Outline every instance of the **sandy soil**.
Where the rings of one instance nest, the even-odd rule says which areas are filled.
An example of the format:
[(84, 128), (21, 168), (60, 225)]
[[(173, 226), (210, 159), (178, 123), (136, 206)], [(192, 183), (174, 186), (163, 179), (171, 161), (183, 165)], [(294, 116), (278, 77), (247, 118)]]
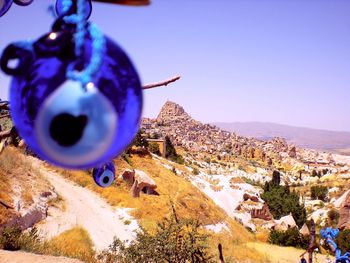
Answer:
[[(44, 175), (54, 187), (56, 192), (64, 199), (65, 205), (65, 211), (61, 211), (56, 208), (50, 207), (48, 213), (49, 215), (47, 219), (38, 224), (38, 229), (48, 238), (55, 236), (63, 232), (76, 226), (80, 226), (87, 230), (94, 244), (96, 250), (106, 249), (113, 241), (114, 235), (122, 240), (132, 240), (136, 235), (135, 231), (139, 228), (137, 221), (130, 216), (127, 209), (123, 208), (117, 208), (111, 207), (108, 203), (93, 192), (77, 185), (72, 182), (67, 180), (44, 166), (41, 161), (33, 158), (33, 165), (38, 165)], [(126, 220), (130, 221), (125, 224)]]
[(81, 263), (83, 262), (79, 260), (62, 257), (47, 256), (28, 253), (20, 251), (8, 251), (0, 250), (0, 263), (53, 263)]

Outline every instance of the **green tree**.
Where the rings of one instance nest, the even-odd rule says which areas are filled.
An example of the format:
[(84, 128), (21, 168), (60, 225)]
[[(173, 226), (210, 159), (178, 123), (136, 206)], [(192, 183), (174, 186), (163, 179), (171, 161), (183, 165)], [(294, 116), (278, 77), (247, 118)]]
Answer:
[(136, 135), (133, 141), (132, 145), (139, 147), (146, 147), (144, 148), (148, 147), (148, 143), (147, 138), (142, 135), (144, 132), (141, 128)]
[(167, 136), (166, 135), (165, 140), (166, 154), (166, 158), (172, 161), (177, 163), (182, 164), (184, 163), (184, 160), (182, 156), (178, 154), (177, 154), (176, 150), (171, 141), (169, 137)]
[(342, 253), (349, 252), (350, 252), (350, 230), (346, 230), (348, 229), (341, 231), (340, 232), (337, 238), (336, 237), (336, 242), (339, 248), (341, 249)]
[(198, 168), (194, 167), (192, 171), (192, 172), (194, 175), (198, 175), (200, 172)]
[(300, 227), (305, 223), (306, 219), (306, 210), (303, 204), (299, 204), (299, 197), (295, 192), (290, 192), (290, 187), (286, 186), (277, 185), (278, 180), (276, 174), (276, 178), (270, 181), (265, 183), (264, 188), (264, 192), (260, 197), (266, 202), (269, 207), (270, 211), (274, 217), (274, 218), (278, 219), (283, 216), (285, 216), (291, 213), (297, 224)]
[(275, 186), (279, 186), (280, 184), (280, 180), (281, 182), (280, 176), (281, 176), (279, 171), (275, 170), (274, 169), (272, 176), (272, 184)]
[(325, 186), (320, 186), (316, 185), (311, 187), (311, 198), (315, 200), (316, 199), (324, 201), (326, 201), (328, 192), (328, 188)]
[(329, 213), (327, 213), (330, 225), (336, 226), (338, 223), (340, 215), (338, 211), (334, 209), (332, 209), (327, 212)]
[(148, 148), (150, 152), (155, 154), (160, 155), (160, 148), (158, 143), (156, 142), (149, 142)]
[(295, 228), (290, 228), (285, 231), (272, 230), (269, 235), (269, 242), (280, 246), (292, 246), (294, 247), (306, 249), (308, 245), (308, 238), (303, 236), (299, 231), (297, 227), (293, 227)]

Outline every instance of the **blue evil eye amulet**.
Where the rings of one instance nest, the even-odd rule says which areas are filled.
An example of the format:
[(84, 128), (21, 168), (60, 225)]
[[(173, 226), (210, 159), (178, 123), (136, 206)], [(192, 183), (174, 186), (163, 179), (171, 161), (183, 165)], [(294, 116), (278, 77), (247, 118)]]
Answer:
[[(142, 106), (142, 89), (138, 75), (132, 63), (126, 54), (115, 42), (101, 34), (93, 24), (88, 23), (84, 24), (84, 35), (77, 31), (78, 27), (70, 22), (67, 16), (61, 15), (57, 19), (53, 26), (51, 31), (33, 42), (20, 42), (11, 44), (4, 50), (0, 61), (2, 70), (13, 77), (10, 89), (11, 116), (20, 136), (24, 139), (29, 148), (41, 158), (61, 167), (76, 169), (88, 169), (93, 168), (93, 177), (96, 183), (103, 187), (110, 185), (114, 179), (115, 169), (111, 160), (122, 152), (132, 141), (134, 136), (139, 128)], [(56, 10), (63, 13), (62, 6), (56, 4)], [(81, 52), (77, 55), (77, 45), (78, 41)], [(91, 7), (87, 6), (87, 13), (91, 12)], [(14, 59), (18, 63), (13, 66)]]

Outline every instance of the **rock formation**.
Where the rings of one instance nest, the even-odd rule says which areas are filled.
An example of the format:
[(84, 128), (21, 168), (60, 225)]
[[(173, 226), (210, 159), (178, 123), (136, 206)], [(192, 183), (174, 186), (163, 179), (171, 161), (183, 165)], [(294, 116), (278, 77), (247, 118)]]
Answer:
[(349, 229), (350, 231), (350, 191), (349, 191), (342, 203), (340, 207), (340, 211), (339, 212), (340, 215), (339, 220), (338, 227), (340, 230)]
[(296, 158), (297, 157), (296, 148), (297, 147), (294, 146), (290, 147), (290, 148), (288, 152), (289, 157), (294, 158)]
[(47, 192), (40, 193), (40, 197), (37, 203), (23, 215), (23, 216), (19, 214), (15, 216), (3, 225), (0, 225), (0, 232), (6, 227), (11, 227), (15, 226), (22, 230), (24, 230), (33, 226), (37, 223), (46, 218), (48, 214), (47, 215), (48, 209), (48, 201), (56, 197), (57, 197), (57, 193)]
[(181, 106), (177, 104), (170, 101), (167, 101), (163, 106), (160, 112), (157, 117), (157, 122), (162, 124), (166, 124), (173, 120), (177, 120), (179, 119), (186, 120), (190, 119), (190, 117)]
[(289, 215), (282, 217), (278, 220), (275, 220), (275, 224), (274, 229), (281, 231), (285, 231), (290, 228), (296, 227), (297, 226), (295, 221), (292, 215), (293, 214), (289, 214)]
[(310, 234), (310, 232), (308, 227), (305, 222), (304, 224), (300, 230), (299, 229), (300, 234), (302, 234), (304, 236), (309, 236)]
[(246, 201), (250, 200), (254, 202), (259, 202), (259, 198), (258, 197), (254, 195), (250, 195), (246, 193), (244, 193), (243, 198), (244, 201)]
[(124, 170), (121, 176), (121, 179), (131, 185), (134, 183), (135, 179), (135, 172), (134, 170), (130, 170), (126, 169), (128, 170)]
[(141, 192), (141, 191), (146, 194), (153, 195), (158, 195), (158, 194), (155, 190), (157, 187), (155, 181), (144, 172), (139, 170), (135, 170), (134, 173), (134, 179), (133, 184), (130, 190), (131, 195), (134, 197), (139, 197)]
[(256, 218), (261, 219), (267, 221), (272, 220), (273, 218), (272, 214), (270, 212), (267, 204), (264, 204), (262, 208), (260, 209), (255, 209), (251, 210), (251, 218)]

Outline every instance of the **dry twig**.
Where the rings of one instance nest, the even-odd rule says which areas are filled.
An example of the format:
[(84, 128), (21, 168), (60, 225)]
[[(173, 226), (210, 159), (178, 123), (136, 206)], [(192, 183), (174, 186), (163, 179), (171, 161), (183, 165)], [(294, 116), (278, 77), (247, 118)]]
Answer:
[(180, 79), (182, 77), (178, 76), (176, 76), (167, 80), (155, 83), (147, 84), (143, 86), (143, 89), (149, 89), (158, 87), (163, 86), (167, 86), (167, 85)]

